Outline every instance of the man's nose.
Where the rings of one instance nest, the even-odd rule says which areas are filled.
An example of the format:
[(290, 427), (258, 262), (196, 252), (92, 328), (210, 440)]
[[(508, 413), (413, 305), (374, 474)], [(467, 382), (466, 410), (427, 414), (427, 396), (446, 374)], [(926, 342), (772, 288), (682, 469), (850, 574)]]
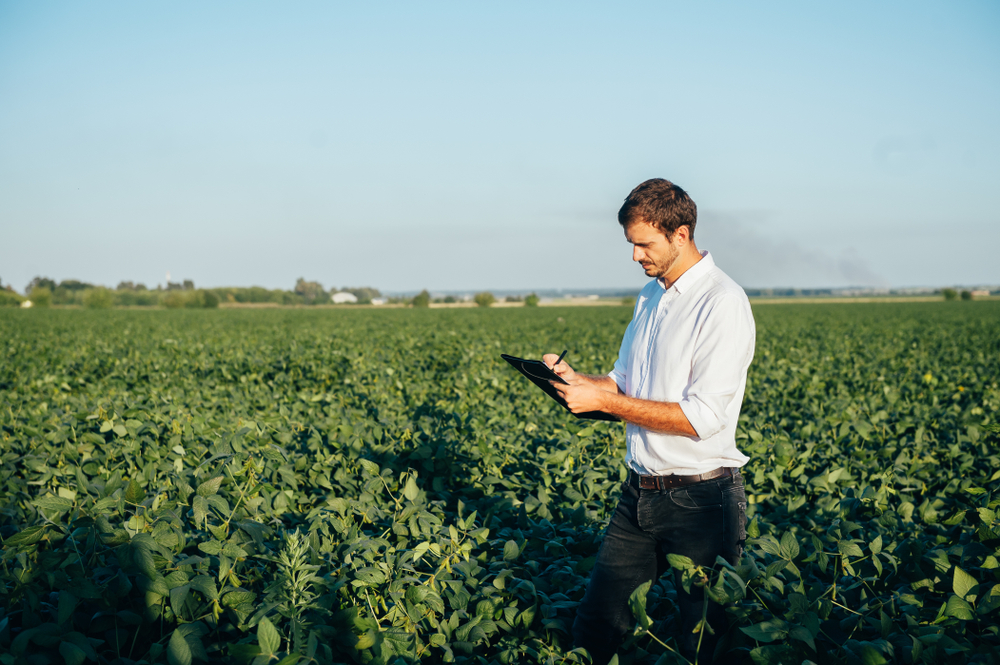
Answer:
[(643, 255), (640, 247), (634, 246), (633, 251), (633, 262), (639, 262), (643, 259)]

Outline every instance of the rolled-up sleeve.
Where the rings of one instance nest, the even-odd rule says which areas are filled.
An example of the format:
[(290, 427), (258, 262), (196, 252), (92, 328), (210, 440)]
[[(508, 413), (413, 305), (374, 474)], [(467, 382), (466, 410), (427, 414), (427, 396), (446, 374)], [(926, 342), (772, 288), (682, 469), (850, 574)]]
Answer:
[(755, 333), (749, 306), (737, 296), (727, 296), (716, 302), (702, 324), (694, 348), (690, 382), (679, 405), (700, 439), (710, 438), (729, 424), (728, 410), (735, 396), (740, 390), (753, 354)]

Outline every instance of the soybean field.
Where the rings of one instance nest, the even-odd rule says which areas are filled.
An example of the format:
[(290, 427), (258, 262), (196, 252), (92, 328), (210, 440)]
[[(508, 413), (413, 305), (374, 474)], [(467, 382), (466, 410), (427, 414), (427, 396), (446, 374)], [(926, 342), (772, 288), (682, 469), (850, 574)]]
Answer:
[[(609, 371), (632, 311), (627, 307), (578, 308), (241, 310), (6, 310), (0, 318), (0, 664), (250, 664), (586, 663), (589, 657), (571, 649), (570, 626), (624, 476), (622, 424), (575, 420), (513, 371), (498, 354), (536, 357), (566, 348), (577, 371)], [(1000, 663), (1000, 437), (1000, 301), (754, 306), (759, 336), (737, 438), (747, 455), (748, 541), (741, 564), (700, 568), (677, 556), (670, 561), (678, 573), (642, 587), (632, 596), (635, 630), (618, 656), (620, 663), (684, 663), (674, 650), (675, 584), (703, 586), (715, 601), (728, 604), (729, 622), (716, 652), (719, 663)]]

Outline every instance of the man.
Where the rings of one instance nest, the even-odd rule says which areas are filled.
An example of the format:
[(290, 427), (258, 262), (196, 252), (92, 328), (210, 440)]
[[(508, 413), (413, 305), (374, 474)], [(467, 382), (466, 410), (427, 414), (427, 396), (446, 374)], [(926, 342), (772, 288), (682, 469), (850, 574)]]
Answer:
[[(749, 459), (736, 448), (735, 433), (755, 343), (755, 326), (748, 300), (742, 289), (716, 266), (709, 252), (700, 252), (694, 242), (697, 208), (685, 191), (666, 180), (653, 178), (633, 189), (619, 212), (619, 221), (633, 250), (633, 257), (653, 279), (641, 290), (614, 369), (606, 377), (578, 374), (564, 361), (552, 368), (569, 384), (556, 386), (572, 412), (604, 411), (627, 421), (625, 462), (630, 475), (606, 532), (573, 628), (575, 643), (590, 650), (596, 664), (607, 663), (634, 622), (627, 600), (637, 587), (668, 570), (666, 553), (689, 556), (695, 564), (711, 567), (719, 555), (736, 564), (745, 538), (745, 492), (739, 470)], [(708, 621), (717, 631), (725, 627), (724, 609), (706, 600), (700, 590), (687, 595), (678, 583), (681, 651), (693, 660), (699, 637), (693, 631), (702, 617), (702, 603), (708, 602)], [(701, 663), (711, 659), (714, 640), (707, 630), (702, 638)], [(559, 359), (552, 353), (543, 357), (550, 366)]]

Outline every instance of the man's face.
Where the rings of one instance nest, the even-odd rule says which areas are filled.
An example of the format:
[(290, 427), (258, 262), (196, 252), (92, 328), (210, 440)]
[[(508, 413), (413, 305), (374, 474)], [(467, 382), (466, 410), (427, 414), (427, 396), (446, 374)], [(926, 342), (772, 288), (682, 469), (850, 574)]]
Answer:
[(677, 261), (680, 254), (680, 250), (676, 243), (680, 234), (675, 232), (672, 242), (666, 238), (662, 232), (648, 223), (637, 221), (627, 226), (624, 230), (626, 238), (633, 246), (633, 261), (638, 262), (643, 268), (647, 276), (657, 278), (663, 278)]

